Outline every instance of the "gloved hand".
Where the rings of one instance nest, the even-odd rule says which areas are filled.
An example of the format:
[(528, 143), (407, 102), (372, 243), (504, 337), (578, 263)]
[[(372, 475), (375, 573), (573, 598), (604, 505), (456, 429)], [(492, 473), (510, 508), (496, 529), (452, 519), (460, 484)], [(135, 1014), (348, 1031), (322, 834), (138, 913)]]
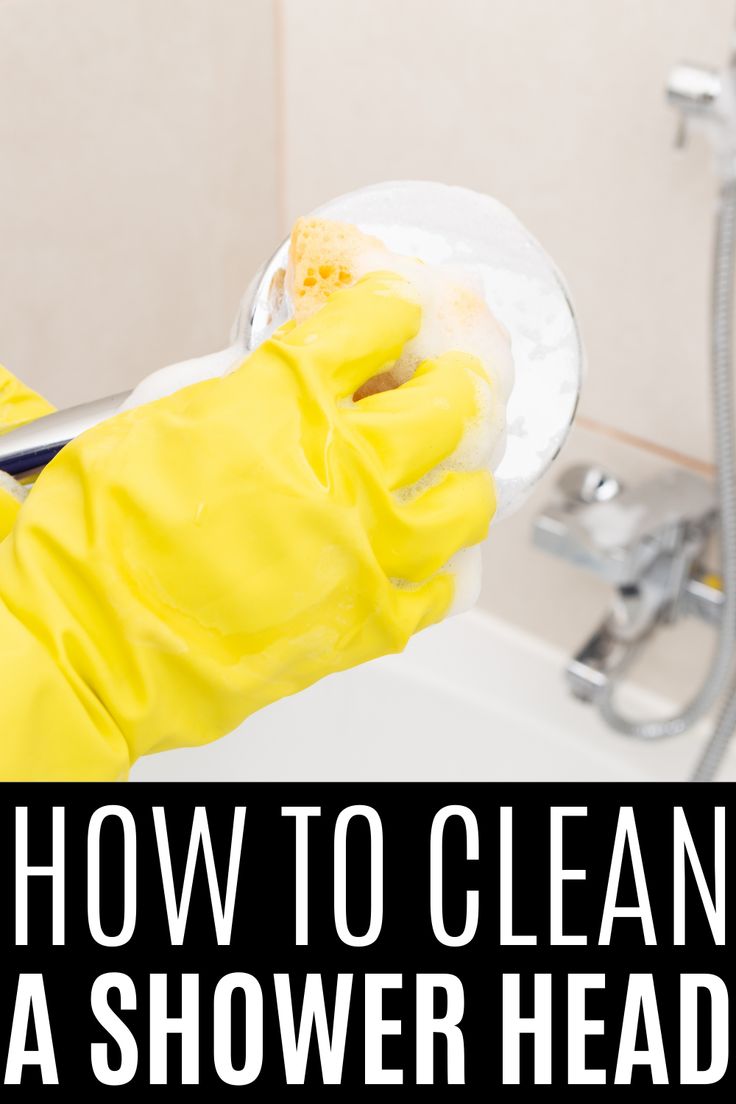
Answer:
[(421, 311), (400, 276), (374, 273), (350, 289), (337, 293), (310, 321), (278, 332), (229, 376), (194, 385), (157, 402), (126, 412), (87, 432), (65, 448), (42, 474), (0, 549), (0, 778), (120, 779), (138, 756), (163, 749), (206, 743), (230, 731), (252, 712), (327, 675), (403, 647), (413, 632), (443, 617), (453, 600), (454, 578), (443, 566), (459, 549), (483, 540), (495, 506), (492, 478), (487, 471), (449, 472), (415, 496), (397, 496), (452, 452), (479, 411), (479, 390), (488, 385), (477, 359), (456, 353), (426, 363), (399, 389), (352, 403), (355, 388), (390, 364), (419, 329)]
[[(44, 398), (22, 383), (9, 371), (0, 364), (0, 434), (14, 427), (52, 412), (54, 408)], [(0, 541), (4, 538), (11, 529), (25, 494), (19, 483), (0, 470)]]

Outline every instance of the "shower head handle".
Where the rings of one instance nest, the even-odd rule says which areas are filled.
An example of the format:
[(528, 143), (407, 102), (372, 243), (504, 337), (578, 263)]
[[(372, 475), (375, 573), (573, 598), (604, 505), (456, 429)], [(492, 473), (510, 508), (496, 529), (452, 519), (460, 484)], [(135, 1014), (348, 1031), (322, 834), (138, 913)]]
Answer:
[(122, 392), (69, 408), (57, 411), (15, 428), (0, 436), (0, 470), (17, 478), (28, 478), (45, 467), (63, 447), (83, 432), (117, 413), (130, 392)]

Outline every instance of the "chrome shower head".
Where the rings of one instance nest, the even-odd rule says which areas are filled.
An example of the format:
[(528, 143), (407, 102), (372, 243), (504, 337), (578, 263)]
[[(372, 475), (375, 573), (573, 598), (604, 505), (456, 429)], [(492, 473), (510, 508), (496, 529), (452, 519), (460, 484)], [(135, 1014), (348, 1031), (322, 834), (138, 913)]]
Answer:
[[(568, 433), (577, 406), (583, 374), (582, 342), (564, 279), (545, 251), (510, 211), (492, 197), (461, 187), (422, 181), (398, 181), (376, 184), (335, 198), (312, 212), (318, 216), (345, 221), (380, 239), (391, 251), (416, 257), (428, 263), (450, 263), (467, 270), (480, 279), (488, 306), (510, 334), (515, 373), (514, 385), (508, 404), (506, 450), (495, 472), (499, 518), (515, 510), (558, 453)], [(236, 341), (252, 349), (289, 317), (291, 309), (283, 278), (290, 243), (287, 238), (265, 266), (243, 302), (233, 335)]]

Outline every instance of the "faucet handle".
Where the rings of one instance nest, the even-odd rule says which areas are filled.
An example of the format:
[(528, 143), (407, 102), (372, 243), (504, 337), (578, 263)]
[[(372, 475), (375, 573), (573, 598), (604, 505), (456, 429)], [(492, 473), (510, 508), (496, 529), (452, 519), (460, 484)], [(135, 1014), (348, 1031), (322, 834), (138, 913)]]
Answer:
[(714, 107), (722, 93), (722, 77), (718, 70), (705, 66), (689, 63), (680, 63), (671, 70), (666, 87), (666, 96), (669, 103), (681, 111), (683, 115), (690, 114), (701, 115), (706, 114)]
[(689, 128), (688, 123), (690, 118), (704, 118), (714, 115), (718, 109), (718, 102), (723, 92), (723, 82), (721, 74), (715, 69), (689, 63), (680, 63), (671, 70), (666, 87), (666, 96), (669, 103), (677, 109), (679, 118), (675, 136), (675, 148), (682, 148), (686, 144)]
[(557, 486), (569, 507), (587, 505), (598, 502), (611, 501), (623, 488), (623, 484), (613, 475), (597, 465), (581, 463), (566, 468), (557, 481)]

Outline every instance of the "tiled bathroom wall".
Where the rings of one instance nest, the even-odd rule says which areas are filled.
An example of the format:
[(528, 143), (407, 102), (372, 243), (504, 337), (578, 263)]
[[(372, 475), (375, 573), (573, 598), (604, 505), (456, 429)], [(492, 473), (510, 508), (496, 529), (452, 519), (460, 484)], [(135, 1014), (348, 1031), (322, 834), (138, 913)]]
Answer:
[(153, 368), (225, 346), (242, 291), (280, 234), (276, 211), (276, 105), (273, 3), (263, 0), (0, 0), (0, 360), (63, 405), (130, 387)]
[[(586, 342), (589, 366), (580, 420), (564, 456), (608, 463), (634, 482), (670, 462), (667, 451), (699, 467), (710, 457), (707, 318), (714, 179), (702, 137), (675, 151), (675, 118), (662, 97), (667, 72), (681, 58), (718, 64), (727, 57), (734, 0), (115, 0), (0, 0), (0, 359), (63, 404), (127, 387), (154, 367), (224, 345), (235, 308), (249, 277), (298, 214), (335, 194), (381, 178), (418, 177), (462, 183), (491, 193), (512, 207), (552, 254), (568, 278)], [(609, 600), (606, 588), (531, 548), (530, 520), (554, 482), (553, 472), (523, 514), (495, 530), (488, 546), (484, 606), (570, 649), (593, 627)], [(688, 625), (650, 656), (647, 679), (672, 691), (694, 678), (692, 655), (708, 656), (709, 631)]]

